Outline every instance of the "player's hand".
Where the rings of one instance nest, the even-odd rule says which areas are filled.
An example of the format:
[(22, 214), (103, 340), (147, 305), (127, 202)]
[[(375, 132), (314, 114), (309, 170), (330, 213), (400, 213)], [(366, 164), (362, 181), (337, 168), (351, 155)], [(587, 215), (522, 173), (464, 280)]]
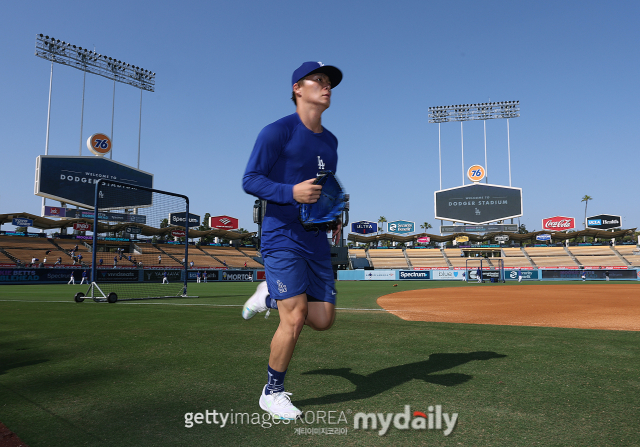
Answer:
[(316, 203), (320, 197), (322, 186), (314, 184), (315, 178), (313, 178), (302, 182), (293, 186), (293, 196), (294, 200), (299, 203), (310, 204)]

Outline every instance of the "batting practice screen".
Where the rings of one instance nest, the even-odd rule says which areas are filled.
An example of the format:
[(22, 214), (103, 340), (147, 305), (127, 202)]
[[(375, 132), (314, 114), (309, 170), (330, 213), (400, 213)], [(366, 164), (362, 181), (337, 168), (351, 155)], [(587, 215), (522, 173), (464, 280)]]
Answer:
[[(93, 231), (91, 286), (87, 296), (111, 302), (124, 299), (137, 299), (187, 296), (188, 242), (189, 222), (186, 218), (181, 225), (171, 225), (170, 216), (180, 212), (189, 215), (189, 200), (187, 196), (121, 182), (101, 179), (96, 183)], [(144, 207), (132, 208), (130, 203), (144, 203)]]

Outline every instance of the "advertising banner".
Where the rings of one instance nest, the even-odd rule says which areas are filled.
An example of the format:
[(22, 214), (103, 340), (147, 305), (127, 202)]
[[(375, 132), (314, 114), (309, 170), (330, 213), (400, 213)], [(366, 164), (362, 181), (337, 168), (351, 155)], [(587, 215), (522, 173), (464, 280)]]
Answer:
[(222, 216), (214, 216), (210, 218), (209, 226), (213, 229), (219, 229), (228, 230), (239, 229), (239, 219), (224, 215)]
[(609, 276), (611, 280), (632, 280), (636, 279), (636, 270), (605, 270), (607, 269), (590, 270), (541, 270), (542, 280), (551, 279), (581, 279), (582, 273), (584, 271), (586, 280), (606, 280), (605, 272), (609, 271)]
[[(98, 220), (113, 222), (128, 222), (146, 224), (146, 216), (142, 214), (132, 214), (108, 212), (99, 212), (98, 216)], [(85, 210), (67, 209), (66, 213), (66, 217), (71, 218), (80, 218), (93, 220), (94, 216), (94, 210)]]
[[(0, 284), (58, 283), (68, 283), (72, 272), (78, 285), (81, 281), (83, 271), (87, 269), (88, 279), (90, 279), (91, 269), (62, 267), (64, 268), (0, 268)], [(141, 270), (133, 268), (125, 269), (99, 268), (97, 272), (97, 282), (136, 282), (140, 281), (153, 282), (162, 282), (164, 273), (166, 270), (169, 282), (182, 282), (183, 270), (158, 268)], [(218, 281), (221, 272), (214, 270), (207, 270), (207, 281)], [(189, 270), (189, 280), (196, 281), (196, 270)], [(264, 270), (262, 276), (264, 280)]]
[(79, 231), (92, 231), (92, 225), (88, 223), (81, 222), (77, 222), (73, 224), (73, 229)]
[[(163, 282), (164, 273), (166, 270), (169, 283), (174, 282), (181, 282), (183, 279), (183, 270), (169, 269), (157, 269), (145, 269), (143, 272), (143, 280), (146, 282)], [(208, 274), (208, 279), (212, 278), (212, 274)]]
[(398, 280), (430, 280), (430, 271), (426, 271), (398, 271)]
[(218, 281), (219, 272), (215, 270), (210, 270), (205, 270), (188, 270), (188, 281), (193, 281), (197, 282), (197, 273), (200, 272), (201, 276), (201, 281), (204, 282), (204, 272), (206, 271), (207, 282), (214, 281)]
[[(500, 277), (500, 271), (491, 269), (492, 270), (484, 270), (483, 268), (482, 273), (482, 279), (486, 281), (488, 281), (492, 278), (499, 279)], [(468, 273), (469, 275), (469, 280), (472, 281), (477, 281), (477, 268), (475, 269), (470, 269)]]
[(59, 207), (45, 206), (45, 211), (44, 215), (48, 217), (66, 217), (66, 211), (67, 209), (63, 207)]
[(518, 188), (476, 183), (471, 185), (467, 185), (435, 192), (435, 218), (437, 219), (474, 224), (481, 224), (522, 216), (522, 188)]
[(24, 218), (13, 218), (12, 221), (12, 225), (22, 227), (28, 227), (33, 226), (33, 221), (32, 219)]
[(365, 234), (376, 233), (378, 230), (377, 223), (368, 221), (361, 221), (357, 222), (353, 222), (351, 225), (351, 232), (354, 233)]
[(575, 228), (575, 218), (571, 217), (557, 216), (553, 217), (542, 219), (542, 229), (546, 231), (559, 231), (570, 230)]
[(595, 216), (587, 217), (587, 227), (590, 228), (606, 230), (607, 229), (617, 228), (621, 227), (621, 216), (613, 215), (608, 215), (602, 214)]
[(366, 270), (365, 273), (365, 280), (393, 280), (397, 279), (395, 270)]
[[(533, 270), (529, 269), (525, 270), (521, 270), (522, 280), (538, 280), (539, 278), (538, 270)], [(505, 269), (505, 279), (510, 280), (518, 280), (518, 273), (519, 271), (515, 269), (511, 270)]]
[(536, 236), (536, 240), (543, 241), (547, 241), (551, 240), (551, 235), (547, 234), (541, 234)]
[(96, 274), (97, 278), (96, 282), (136, 282), (140, 280), (140, 271), (137, 269), (97, 269)]
[(493, 225), (464, 225), (442, 226), (440, 228), (441, 233), (446, 234), (469, 232), (470, 233), (481, 233), (504, 232), (517, 232), (518, 228), (516, 224), (495, 224)]
[(415, 232), (415, 222), (399, 220), (397, 221), (389, 222), (387, 225), (387, 231), (391, 233), (402, 234), (411, 233)]
[[(120, 181), (136, 186), (153, 187), (153, 175), (112, 160), (93, 156), (41, 156), (36, 157), (36, 171), (35, 194), (44, 197), (87, 208), (93, 208), (95, 196), (95, 183), (101, 179)], [(105, 196), (103, 204), (105, 208), (111, 207), (116, 209), (127, 208), (143, 207), (152, 205), (152, 196), (150, 192), (133, 189), (122, 195), (122, 187), (106, 186), (103, 192)], [(108, 202), (113, 197), (113, 203)]]
[(220, 272), (220, 279), (223, 281), (236, 281), (234, 282), (243, 281), (253, 281), (253, 270), (228, 270)]
[[(168, 219), (169, 225), (180, 226), (186, 226), (186, 222), (187, 218), (186, 216), (186, 212), (179, 212), (175, 213), (170, 213)], [(200, 222), (201, 216), (189, 213), (189, 227), (191, 228), (195, 227), (200, 226)]]
[(431, 279), (436, 280), (465, 280), (465, 275), (464, 277), (465, 270), (431, 270)]
[(430, 238), (431, 237), (420, 237), (422, 238), (418, 238), (417, 241), (419, 243), (429, 243), (431, 241)]
[[(0, 284), (5, 283), (21, 284), (32, 283), (65, 283), (69, 282), (72, 271), (75, 278), (76, 284), (80, 284), (82, 277), (82, 271), (87, 270), (87, 278), (90, 279), (91, 270), (83, 268), (26, 268), (24, 269), (13, 268), (9, 269), (4, 269), (0, 270)], [(138, 281), (137, 270), (132, 270), (135, 274), (135, 280)], [(119, 270), (109, 270), (113, 272), (119, 272)]]

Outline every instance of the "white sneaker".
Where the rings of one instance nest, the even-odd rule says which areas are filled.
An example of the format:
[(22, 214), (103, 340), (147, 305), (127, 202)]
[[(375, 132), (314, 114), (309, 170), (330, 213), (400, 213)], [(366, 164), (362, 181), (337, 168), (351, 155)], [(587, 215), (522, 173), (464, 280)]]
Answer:
[(258, 286), (255, 292), (245, 303), (242, 312), (242, 317), (247, 320), (251, 318), (255, 315), (268, 309), (265, 302), (266, 298), (269, 293), (268, 288), (266, 281), (262, 281)]
[(260, 407), (265, 411), (272, 415), (274, 418), (286, 420), (294, 420), (302, 415), (301, 411), (291, 403), (290, 396), (293, 393), (283, 392), (272, 393), (268, 395), (263, 394), (267, 385), (264, 386), (259, 402)]

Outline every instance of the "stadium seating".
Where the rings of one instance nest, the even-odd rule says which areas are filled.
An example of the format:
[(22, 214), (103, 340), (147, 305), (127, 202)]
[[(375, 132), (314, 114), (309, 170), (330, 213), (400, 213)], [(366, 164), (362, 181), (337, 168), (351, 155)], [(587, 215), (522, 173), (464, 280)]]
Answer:
[(413, 267), (429, 267), (433, 268), (440, 267), (448, 267), (448, 265), (440, 250), (438, 249), (406, 249), (406, 253)]
[(563, 247), (528, 247), (524, 249), (526, 252), (537, 267), (576, 267), (578, 265), (565, 250)]
[(502, 249), (504, 255), (502, 258), (505, 268), (513, 268), (532, 267), (532, 265), (520, 248), (507, 247)]
[(402, 250), (398, 249), (370, 249), (368, 252), (369, 256), (374, 268), (379, 269), (407, 269), (409, 266)]
[[(59, 256), (63, 258), (63, 262), (70, 264), (70, 258), (64, 254), (46, 238), (30, 238), (6, 236), (0, 236), (0, 247), (5, 250), (8, 255), (4, 255), (2, 263), (14, 263), (10, 256), (12, 256), (20, 261), (22, 265), (30, 265), (33, 258), (38, 258), (38, 264), (43, 263), (45, 256), (47, 259), (47, 265), (53, 265)], [(46, 251), (50, 251), (49, 255), (45, 255)]]
[(636, 267), (640, 267), (640, 249), (635, 245), (619, 245), (614, 248), (633, 266)]
[(217, 260), (222, 264), (228, 267), (239, 268), (244, 268), (245, 262), (248, 268), (262, 268), (262, 266), (250, 257), (246, 255), (241, 251), (233, 247), (207, 246), (204, 245), (200, 247), (203, 252), (215, 258), (211, 261)]
[[(619, 245), (614, 247), (615, 251), (608, 245), (602, 246), (572, 246), (568, 249), (578, 262), (576, 262), (563, 247), (525, 247), (526, 251), (537, 267), (576, 267), (580, 264), (589, 267), (623, 267), (628, 266), (625, 260), (634, 267), (640, 267), (640, 251), (636, 245)], [(13, 264), (11, 257), (18, 259), (25, 265), (29, 265), (34, 257), (39, 259), (39, 263), (43, 261), (47, 250), (51, 250), (47, 258), (47, 266), (53, 266), (60, 256), (64, 265), (72, 265), (68, 252), (78, 244), (78, 253), (83, 253), (83, 262), (89, 265), (91, 261), (91, 251), (82, 241), (71, 239), (8, 236), (0, 235), (0, 246), (6, 253), (0, 252), (0, 263)], [(439, 249), (365, 249), (358, 248), (349, 250), (349, 258), (370, 259), (372, 266), (379, 269), (436, 268), (450, 267)], [(118, 265), (130, 265), (126, 258), (130, 255), (147, 266), (158, 265), (157, 256), (162, 255), (162, 265), (169, 267), (180, 267), (184, 252), (184, 246), (172, 244), (157, 244), (158, 248), (149, 242), (135, 241), (131, 244), (121, 241), (101, 241), (102, 247), (113, 251), (98, 253), (98, 258), (102, 258), (104, 266), (112, 266), (116, 248), (125, 249), (123, 260)], [(248, 268), (264, 268), (252, 258), (261, 256), (258, 250), (252, 247), (193, 246), (189, 245), (189, 260), (194, 262), (194, 268), (218, 268), (226, 266), (232, 268), (244, 268), (245, 262)], [(506, 247), (502, 249), (503, 256), (489, 258), (491, 262), (503, 259), (505, 268), (533, 267), (520, 248)], [(460, 248), (446, 248), (445, 252), (451, 265), (458, 268), (465, 267), (470, 257), (460, 257)], [(617, 251), (624, 259), (619, 258)]]
[(584, 266), (628, 266), (625, 262), (617, 256), (610, 246), (576, 246), (570, 248), (571, 253), (575, 256), (579, 263)]
[[(160, 265), (168, 267), (181, 267), (182, 265), (180, 261), (184, 256), (184, 247), (182, 247), (182, 254), (178, 254), (177, 260), (168, 255), (151, 244), (147, 243), (140, 243), (135, 245), (139, 250), (140, 254), (135, 254), (135, 257), (138, 262), (142, 262), (146, 266), (153, 266)], [(158, 256), (161, 256), (161, 262), (158, 262)], [(165, 246), (172, 247), (168, 244), (163, 244), (163, 248)]]

